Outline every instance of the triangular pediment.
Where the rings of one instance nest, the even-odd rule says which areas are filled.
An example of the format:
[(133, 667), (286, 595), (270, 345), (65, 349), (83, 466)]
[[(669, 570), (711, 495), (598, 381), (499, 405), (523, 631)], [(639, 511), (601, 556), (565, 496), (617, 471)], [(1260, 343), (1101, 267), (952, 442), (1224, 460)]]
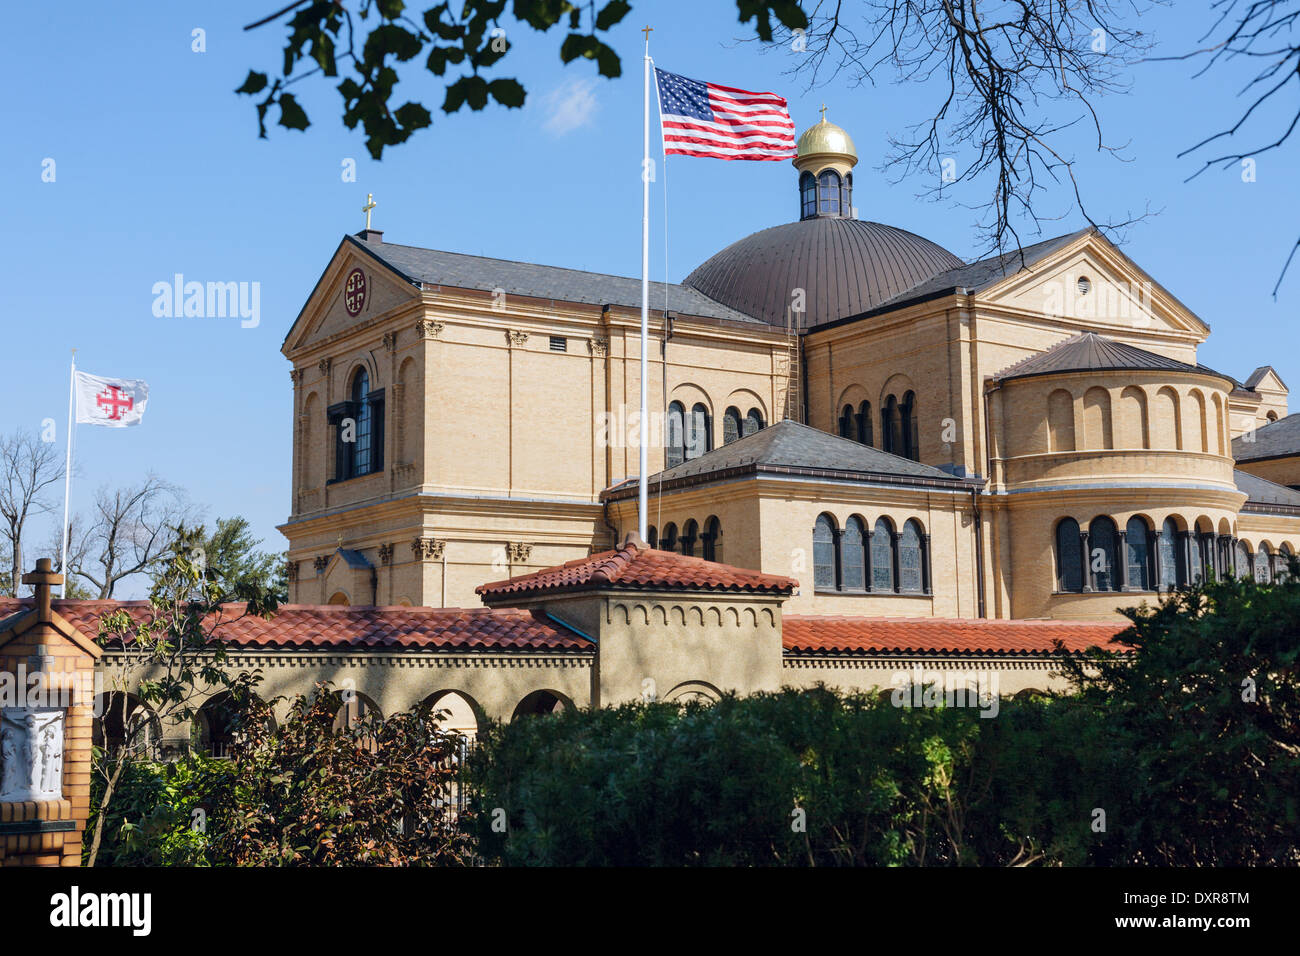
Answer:
[(346, 236), (335, 252), (285, 339), (281, 350), (286, 356), (320, 341), (327, 340), (355, 326), (367, 323), (420, 297), (418, 285), (366, 250), (364, 244)]
[(1199, 343), (1209, 335), (1209, 327), (1107, 239), (1091, 231), (1022, 270), (980, 290), (978, 302), (1028, 316), (1039, 315), (1057, 323), (1111, 335), (1142, 334), (1183, 338)]

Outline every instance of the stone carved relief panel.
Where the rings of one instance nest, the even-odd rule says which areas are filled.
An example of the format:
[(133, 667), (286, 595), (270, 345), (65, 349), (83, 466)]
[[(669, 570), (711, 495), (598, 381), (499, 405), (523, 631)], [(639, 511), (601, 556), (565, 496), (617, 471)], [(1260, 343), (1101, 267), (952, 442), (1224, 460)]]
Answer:
[(64, 734), (64, 711), (58, 708), (8, 707), (0, 711), (0, 801), (12, 802), (56, 800), (62, 798), (62, 777)]

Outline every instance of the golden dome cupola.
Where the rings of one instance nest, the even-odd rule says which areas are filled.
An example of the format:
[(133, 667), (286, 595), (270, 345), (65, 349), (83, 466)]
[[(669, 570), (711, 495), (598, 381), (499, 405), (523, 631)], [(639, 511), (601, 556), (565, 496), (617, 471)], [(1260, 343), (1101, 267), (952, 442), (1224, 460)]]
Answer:
[(803, 132), (797, 142), (797, 151), (792, 163), (799, 172), (800, 220), (820, 217), (857, 218), (852, 202), (852, 170), (858, 158), (852, 139), (844, 129), (826, 120), (824, 105), (821, 120)]

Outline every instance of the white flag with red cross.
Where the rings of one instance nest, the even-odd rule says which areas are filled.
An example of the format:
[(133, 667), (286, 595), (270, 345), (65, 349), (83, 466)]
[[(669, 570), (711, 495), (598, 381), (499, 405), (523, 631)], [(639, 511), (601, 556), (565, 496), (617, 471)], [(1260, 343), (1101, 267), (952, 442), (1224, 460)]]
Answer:
[(98, 377), (78, 370), (75, 374), (76, 408), (76, 423), (115, 427), (124, 427), (140, 424), (148, 398), (148, 385), (142, 380)]

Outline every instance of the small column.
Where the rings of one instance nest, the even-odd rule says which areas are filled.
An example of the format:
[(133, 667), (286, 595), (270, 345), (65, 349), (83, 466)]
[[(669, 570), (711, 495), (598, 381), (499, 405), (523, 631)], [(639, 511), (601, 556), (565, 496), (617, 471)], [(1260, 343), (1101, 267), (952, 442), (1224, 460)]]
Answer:
[(1117, 563), (1120, 568), (1111, 570), (1118, 573), (1119, 587), (1120, 592), (1132, 590), (1129, 585), (1128, 572), (1127, 529), (1117, 531), (1118, 544), (1117, 551)]
[(1082, 591), (1086, 593), (1094, 591), (1091, 566), (1090, 533), (1085, 530), (1080, 530), (1081, 553), (1083, 565), (1082, 570)]

